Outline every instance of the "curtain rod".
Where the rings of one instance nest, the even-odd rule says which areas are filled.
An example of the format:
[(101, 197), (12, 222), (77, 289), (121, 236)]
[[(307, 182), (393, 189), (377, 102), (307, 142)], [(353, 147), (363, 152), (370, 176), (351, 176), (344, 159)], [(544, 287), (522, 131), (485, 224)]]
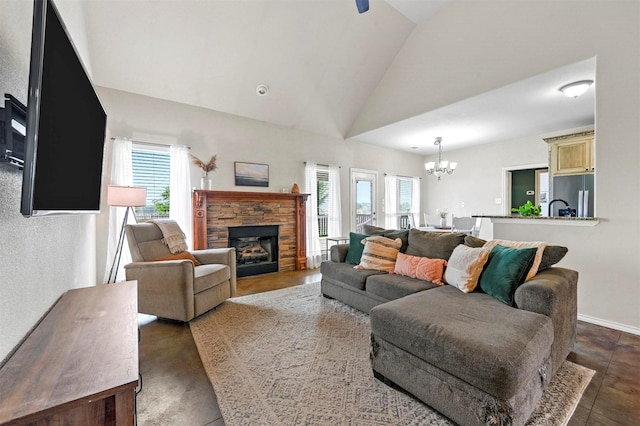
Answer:
[(422, 179), (422, 177), (410, 176), (397, 175), (388, 173), (384, 173), (385, 176), (390, 175), (390, 176), (394, 176), (402, 178), (415, 179), (413, 178)]
[[(165, 147), (165, 148), (170, 146), (174, 144), (172, 144), (166, 145), (168, 144), (162, 144), (150, 142), (140, 141), (122, 137), (111, 137), (111, 140), (120, 139), (131, 141), (133, 143), (141, 145), (155, 146), (158, 147)], [(182, 145), (175, 145), (178, 146), (183, 146), (187, 148), (187, 149), (191, 149), (191, 147), (190, 146)]]
[[(317, 163), (315, 164), (322, 167), (327, 167), (334, 166), (336, 165), (325, 164), (321, 164)], [(304, 162), (305, 165), (309, 162), (305, 161)], [(336, 167), (340, 168), (342, 167), (338, 165)]]

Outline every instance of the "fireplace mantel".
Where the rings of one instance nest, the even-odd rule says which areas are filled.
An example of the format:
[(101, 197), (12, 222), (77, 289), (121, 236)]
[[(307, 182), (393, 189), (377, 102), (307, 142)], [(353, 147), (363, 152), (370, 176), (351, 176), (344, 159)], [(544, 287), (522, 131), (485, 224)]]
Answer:
[[(296, 269), (306, 269), (306, 201), (309, 194), (261, 192), (227, 191), (194, 190), (192, 195), (193, 219), (193, 244), (195, 249), (227, 247), (228, 226), (255, 225), (280, 225), (283, 242), (286, 246), (280, 248), (280, 260), (281, 270)], [(287, 237), (288, 229), (291, 235)]]

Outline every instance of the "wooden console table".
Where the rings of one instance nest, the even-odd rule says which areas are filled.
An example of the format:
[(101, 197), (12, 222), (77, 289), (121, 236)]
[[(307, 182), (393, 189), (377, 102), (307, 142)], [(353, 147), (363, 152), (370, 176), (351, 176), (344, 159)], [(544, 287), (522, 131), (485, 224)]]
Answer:
[(121, 283), (69, 290), (65, 293), (0, 370), (0, 425), (135, 425), (135, 390), (138, 380), (137, 282), (130, 281)]

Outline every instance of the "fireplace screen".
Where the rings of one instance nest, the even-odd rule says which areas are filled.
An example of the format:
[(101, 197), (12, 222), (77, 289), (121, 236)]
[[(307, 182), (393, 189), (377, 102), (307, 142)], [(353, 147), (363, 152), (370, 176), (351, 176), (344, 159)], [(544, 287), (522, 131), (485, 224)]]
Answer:
[(237, 276), (240, 277), (278, 271), (278, 226), (274, 225), (266, 226), (241, 226), (228, 228), (229, 236), (229, 247), (236, 247), (236, 252)]

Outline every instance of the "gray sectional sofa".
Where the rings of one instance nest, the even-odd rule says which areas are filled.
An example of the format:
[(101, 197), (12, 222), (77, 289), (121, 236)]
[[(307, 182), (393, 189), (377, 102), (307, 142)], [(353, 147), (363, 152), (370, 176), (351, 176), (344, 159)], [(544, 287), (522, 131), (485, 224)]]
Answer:
[[(331, 246), (330, 260), (321, 264), (321, 291), (324, 296), (338, 300), (371, 315), (371, 362), (375, 376), (389, 385), (397, 385), (457, 423), (467, 425), (518, 425), (526, 422), (550, 380), (572, 349), (576, 334), (578, 272), (554, 266), (566, 253), (566, 247), (546, 246), (536, 275), (516, 288), (511, 306), (480, 290), (466, 293), (451, 285), (441, 286), (431, 282), (380, 271), (355, 269), (353, 263), (346, 263), (350, 253), (348, 244)], [(399, 251), (414, 256), (447, 259), (460, 243), (470, 247), (481, 247), (485, 242), (476, 238), (456, 233), (436, 234), (413, 229), (409, 231), (389, 231), (373, 227), (368, 232), (402, 239), (404, 245)], [(352, 234), (352, 243), (360, 235)]]

